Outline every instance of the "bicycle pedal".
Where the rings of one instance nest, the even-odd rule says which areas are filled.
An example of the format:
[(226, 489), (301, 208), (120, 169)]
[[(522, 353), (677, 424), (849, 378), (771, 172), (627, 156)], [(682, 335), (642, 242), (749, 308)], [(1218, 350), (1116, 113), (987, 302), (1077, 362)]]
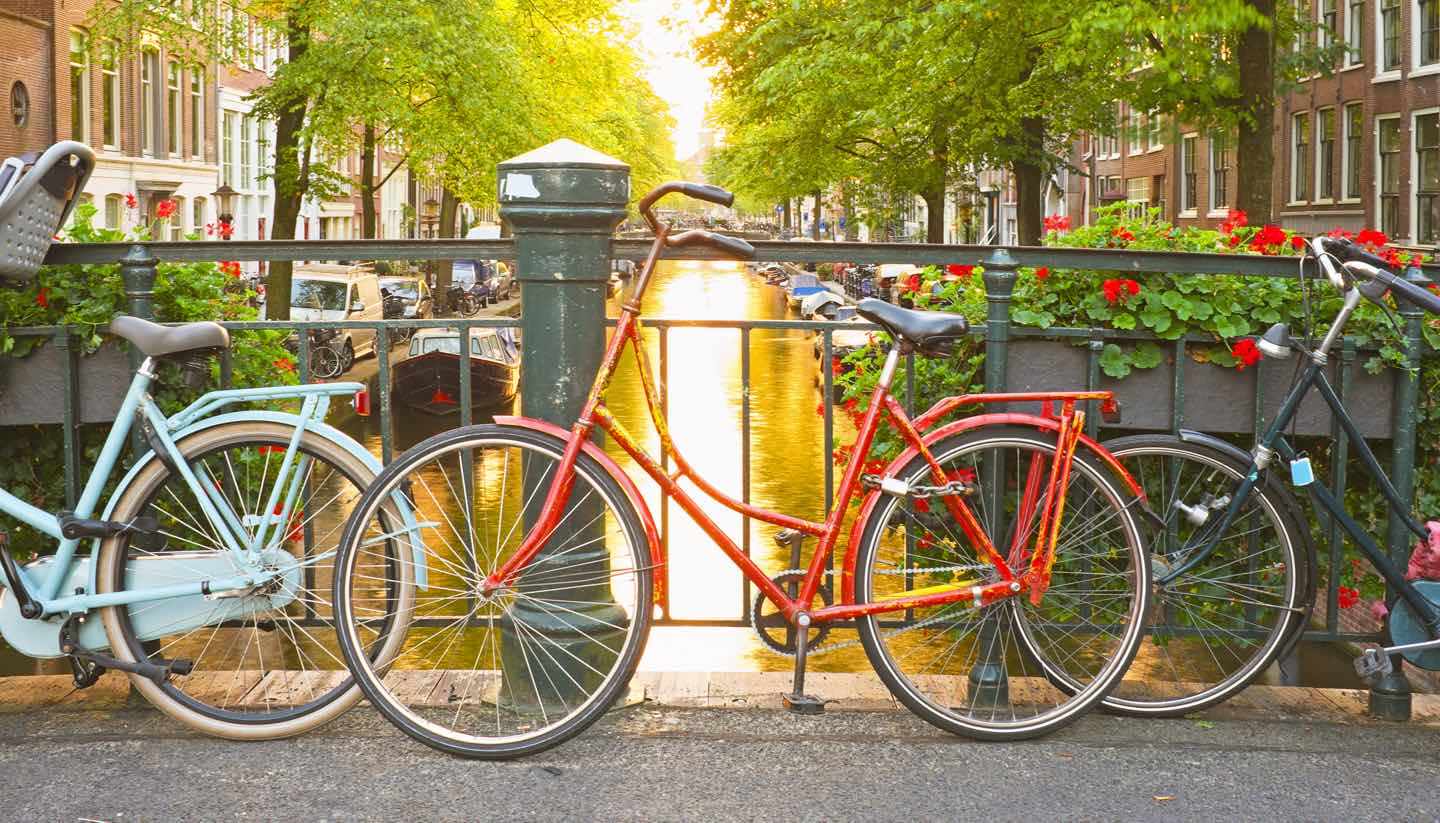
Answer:
[(782, 703), (787, 710), (793, 713), (812, 716), (823, 714), (826, 701), (810, 695), (794, 693), (782, 694)]
[(78, 518), (71, 512), (61, 512), (58, 519), (62, 536), (67, 539), (104, 538), (127, 533), (153, 534), (159, 531), (159, 524), (156, 518), (149, 516), (138, 517), (128, 522), (123, 522)]
[(1354, 659), (1353, 664), (1358, 675), (1362, 678), (1367, 678), (1389, 674), (1393, 669), (1389, 654), (1383, 649), (1367, 649)]

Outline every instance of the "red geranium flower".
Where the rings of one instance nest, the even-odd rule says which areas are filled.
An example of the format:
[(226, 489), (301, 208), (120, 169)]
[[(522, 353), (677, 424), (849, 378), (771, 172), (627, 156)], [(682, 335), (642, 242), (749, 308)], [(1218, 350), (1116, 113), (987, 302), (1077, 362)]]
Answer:
[(825, 405), (823, 401), (817, 405), (815, 411), (818, 416), (823, 416), (824, 414)]
[(1034, 272), (1036, 278), (1040, 280), (1046, 280), (1050, 275), (1050, 270), (1046, 267), (1038, 267)]
[(968, 278), (973, 275), (975, 266), (971, 265), (949, 264), (946, 267), (946, 272), (947, 278), (954, 279)]
[(1301, 250), (1305, 248), (1306, 244), (1306, 240), (1301, 235), (1293, 235), (1290, 239), (1291, 247), (1297, 250)]
[(1237, 370), (1242, 371), (1248, 366), (1255, 365), (1261, 358), (1261, 353), (1252, 339), (1248, 338), (1241, 338), (1234, 346), (1233, 353), (1239, 361), (1236, 366)]
[(1364, 229), (1358, 233), (1355, 237), (1356, 242), (1363, 245), (1382, 246), (1388, 243), (1389, 238), (1381, 231), (1370, 229)]
[(168, 219), (174, 215), (176, 210), (176, 204), (174, 200), (170, 199), (165, 199), (157, 203), (156, 208), (157, 217), (161, 219)]
[(1276, 254), (1276, 248), (1287, 241), (1287, 234), (1284, 229), (1271, 225), (1266, 225), (1250, 240), (1249, 247), (1252, 252), (1269, 255)]
[(218, 264), (219, 271), (229, 277), (239, 277), (241, 273), (241, 269), (240, 264), (236, 261), (220, 261)]
[(294, 372), (296, 368), (294, 361), (287, 358), (279, 358), (272, 362), (274, 366), (282, 371)]
[(1126, 292), (1132, 296), (1138, 294), (1140, 287), (1138, 282), (1132, 279), (1107, 279), (1102, 284), (1102, 289), (1107, 301), (1113, 304), (1123, 300)]
[(858, 408), (858, 399), (853, 397), (844, 401), (844, 408), (851, 413), (856, 412)]
[(1133, 242), (1135, 238), (1134, 234), (1128, 228), (1122, 227), (1116, 227), (1112, 232), (1112, 236), (1128, 242)]
[(1340, 586), (1338, 589), (1338, 604), (1341, 608), (1346, 609), (1352, 608), (1360, 602), (1360, 594), (1358, 590), (1347, 586)]
[(125, 196), (125, 204), (127, 209), (135, 209), (138, 205), (137, 199), (133, 193), (127, 193)]
[(953, 481), (958, 480), (966, 483), (970, 483), (974, 482), (976, 475), (975, 470), (970, 468), (962, 468), (945, 472), (947, 479)]
[(1068, 216), (1060, 215), (1044, 217), (1043, 225), (1046, 231), (1065, 231), (1071, 228), (1071, 221)]
[(1244, 211), (1236, 209), (1230, 209), (1227, 214), (1227, 222), (1238, 228), (1248, 226), (1248, 216)]
[(35, 302), (38, 305), (43, 308), (49, 308), (48, 291), (48, 287), (42, 287), (37, 294)]

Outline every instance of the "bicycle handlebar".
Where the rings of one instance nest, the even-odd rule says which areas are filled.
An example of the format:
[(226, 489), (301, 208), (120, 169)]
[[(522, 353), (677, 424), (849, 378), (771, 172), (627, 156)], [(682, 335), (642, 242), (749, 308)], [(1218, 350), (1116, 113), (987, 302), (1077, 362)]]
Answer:
[(756, 251), (752, 245), (743, 239), (714, 233), (702, 230), (689, 230), (666, 238), (667, 245), (674, 246), (697, 245), (707, 245), (729, 254), (740, 259), (753, 259)]
[[(1348, 286), (1347, 277), (1359, 277), (1382, 284), (1392, 291), (1395, 296), (1431, 313), (1440, 314), (1440, 296), (1391, 272), (1389, 263), (1382, 258), (1365, 250), (1351, 240), (1344, 238), (1325, 236), (1313, 237), (1310, 244), (1330, 280), (1343, 290)], [(1344, 274), (1338, 271), (1331, 260), (1332, 256), (1344, 262)]]

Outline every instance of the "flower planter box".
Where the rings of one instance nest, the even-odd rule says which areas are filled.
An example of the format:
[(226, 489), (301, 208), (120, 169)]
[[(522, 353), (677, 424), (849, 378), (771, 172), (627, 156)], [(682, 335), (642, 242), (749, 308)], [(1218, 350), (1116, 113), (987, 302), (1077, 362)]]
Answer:
[[(1272, 419), (1295, 375), (1296, 361), (1265, 361), (1243, 371), (1197, 362), (1186, 356), (1182, 365), (1182, 427), (1213, 433), (1249, 433), (1255, 430), (1255, 399), (1257, 384), (1262, 392), (1261, 405), (1265, 419)], [(1008, 392), (1086, 390), (1089, 371), (1089, 348), (1066, 341), (1015, 338), (1008, 346)], [(1114, 391), (1122, 406), (1122, 422), (1113, 429), (1170, 430), (1175, 406), (1175, 369), (1173, 344), (1166, 344), (1166, 360), (1153, 369), (1136, 369), (1123, 379), (1113, 379), (1101, 372), (1098, 388)], [(1393, 369), (1374, 376), (1356, 364), (1347, 406), (1362, 434), (1369, 438), (1390, 438), (1393, 426)], [(1329, 436), (1332, 432), (1330, 411), (1317, 392), (1312, 392), (1302, 404), (1294, 425), (1299, 435)], [(1330, 367), (1329, 378), (1339, 392), (1338, 357)], [(1014, 404), (1032, 412), (1039, 404)]]
[[(66, 370), (65, 360), (69, 353), (48, 341), (24, 358), (0, 357), (0, 426), (64, 423)], [(130, 364), (126, 353), (114, 342), (105, 342), (95, 353), (76, 357), (79, 393), (78, 423), (112, 422), (123, 400), (131, 378)]]

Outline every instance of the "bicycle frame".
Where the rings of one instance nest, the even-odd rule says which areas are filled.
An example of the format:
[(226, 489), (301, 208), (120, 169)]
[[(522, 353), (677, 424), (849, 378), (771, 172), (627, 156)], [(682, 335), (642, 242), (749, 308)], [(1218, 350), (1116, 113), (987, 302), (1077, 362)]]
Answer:
[[(1277, 455), (1288, 463), (1299, 456), (1284, 434), (1284, 429), (1289, 425), (1303, 400), (1312, 389), (1317, 389), (1355, 448), (1367, 473), (1377, 481), (1390, 509), (1408, 529), (1423, 539), (1428, 537), (1428, 532), (1412, 515), (1352, 419), (1324, 372), (1324, 358), (1313, 358), (1283, 401), (1274, 419), (1257, 443), (1248, 475), (1240, 483), (1206, 544), (1197, 552), (1155, 582), (1162, 585), (1184, 574), (1202, 562), (1218, 548), (1219, 538), (1235, 519), (1260, 480), (1260, 475)], [(1395, 566), (1370, 535), (1349, 514), (1344, 505), (1320, 482), (1312, 481), (1307, 487), (1312, 499), (1340, 525), (1385, 580), (1391, 591), (1397, 592), (1430, 629), (1432, 637), (1440, 638), (1440, 612), (1404, 578), (1404, 570)]]
[[(356, 393), (365, 387), (357, 382), (225, 390), (207, 393), (178, 414), (167, 419), (147, 391), (155, 378), (153, 359), (147, 358), (136, 372), (97, 459), (75, 505), (74, 517), (87, 520), (94, 514), (105, 485), (116, 466), (127, 439), (140, 418), (157, 456), (175, 467), (233, 559), (237, 574), (208, 581), (95, 594), (93, 567), (87, 592), (58, 597), (61, 584), (70, 577), (79, 544), (87, 538), (64, 538), (59, 517), (33, 506), (0, 488), (0, 511), (57, 540), (57, 548), (48, 571), (33, 580), (24, 568), (15, 567), (18, 585), (41, 607), (41, 617), (84, 612), (93, 609), (262, 585), (278, 573), (261, 570), (255, 560), (291, 515), (299, 496), (308, 458), (298, 453), (299, 441), (307, 429), (322, 426), (331, 396)], [(286, 487), (276, 484), (253, 533), (249, 532), (213, 484), (201, 482), (179, 451), (175, 436), (224, 406), (241, 402), (254, 402), (278, 399), (302, 399), (301, 407), (277, 477), (290, 477)], [(254, 420), (269, 419), (265, 412), (251, 412)]]
[[(1065, 496), (1048, 493), (1043, 511), (1033, 507), (1043, 494), (1038, 473), (1027, 490), (1024, 517), (1040, 519), (1028, 568), (1017, 571), (991, 541), (961, 494), (941, 495), (945, 505), (980, 556), (994, 567), (1000, 579), (987, 583), (972, 579), (912, 592), (903, 597), (856, 604), (846, 591), (846, 602), (810, 611), (810, 607), (836, 545), (848, 506), (861, 484), (861, 470), (883, 413), (913, 451), (926, 459), (934, 482), (944, 486), (949, 480), (926, 444), (921, 431), (957, 408), (989, 402), (1042, 401), (1049, 415), (1058, 402), (1058, 445), (1044, 489), (1052, 492), (1065, 488), (1073, 455), (1082, 438), (1085, 414), (1075, 406), (1082, 401), (1101, 400), (1106, 411), (1115, 409), (1113, 394), (1107, 391), (969, 395), (943, 399), (913, 422), (889, 391), (904, 344), (898, 340), (891, 349), (860, 425), (850, 460), (844, 470), (834, 508), (822, 524), (742, 503), (709, 484), (685, 459), (671, 439), (642, 339), (640, 300), (665, 242), (666, 229), (659, 227), (653, 248), (622, 311), (589, 395), (574, 426), (536, 522), (516, 552), (483, 582), (486, 593), (512, 580), (539, 551), (561, 519), (573, 485), (575, 461), (597, 426), (606, 432), (675, 501), (788, 620), (804, 612), (815, 622), (843, 620), (865, 615), (942, 605), (968, 599), (975, 608), (1027, 592), (1037, 603), (1048, 584)], [(791, 598), (702, 510), (698, 502), (677, 482), (686, 477), (708, 497), (742, 515), (820, 539), (795, 598)], [(674, 457), (676, 471), (668, 472), (638, 445), (604, 404), (604, 394), (626, 346), (634, 345), (636, 362), (649, 413), (665, 451)], [(1037, 419), (1030, 415), (1001, 415), (995, 417)], [(1020, 554), (1009, 547), (1011, 560)]]

